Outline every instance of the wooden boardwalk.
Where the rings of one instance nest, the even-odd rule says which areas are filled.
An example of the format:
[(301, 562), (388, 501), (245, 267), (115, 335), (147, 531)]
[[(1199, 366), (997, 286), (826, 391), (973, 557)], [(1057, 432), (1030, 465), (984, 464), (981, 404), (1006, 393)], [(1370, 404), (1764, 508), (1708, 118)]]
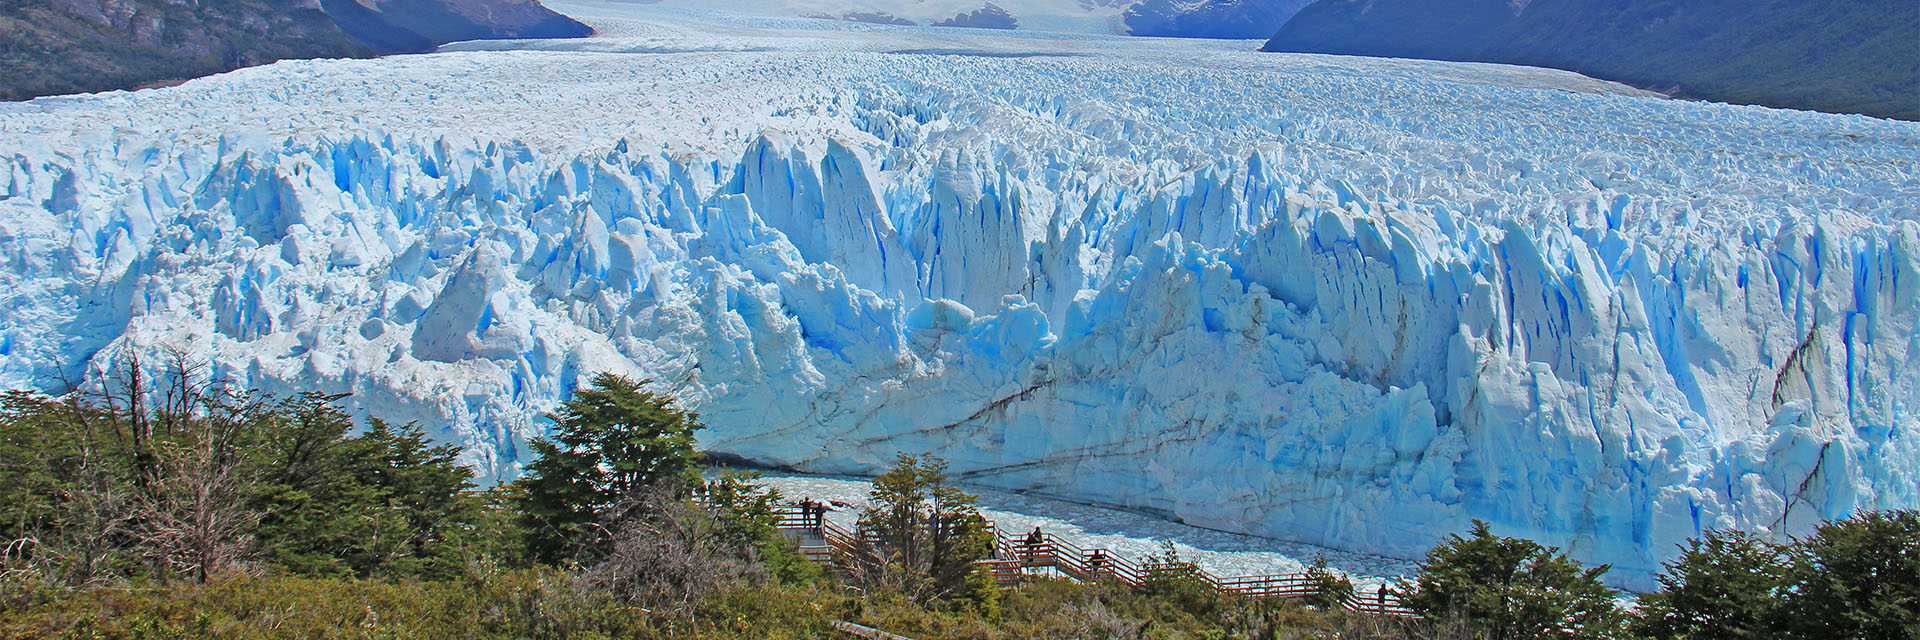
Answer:
[[(990, 568), (1002, 586), (1010, 586), (1047, 571), (1078, 581), (1114, 580), (1137, 587), (1161, 568), (1149, 563), (1130, 559), (1104, 548), (1084, 548), (1039, 529), (1031, 533), (1011, 535), (995, 527), (994, 554), (978, 563)], [(843, 573), (850, 570), (859, 552), (856, 533), (830, 522), (821, 511), (810, 514), (798, 505), (785, 505), (780, 511), (779, 528), (800, 542), (800, 552), (811, 560)], [(1317, 582), (1307, 573), (1221, 577), (1196, 567), (1194, 576), (1225, 594), (1253, 599), (1309, 597), (1318, 593)], [(1341, 604), (1345, 609), (1359, 613), (1403, 617), (1417, 616), (1395, 594), (1383, 589), (1368, 593), (1356, 593)]]

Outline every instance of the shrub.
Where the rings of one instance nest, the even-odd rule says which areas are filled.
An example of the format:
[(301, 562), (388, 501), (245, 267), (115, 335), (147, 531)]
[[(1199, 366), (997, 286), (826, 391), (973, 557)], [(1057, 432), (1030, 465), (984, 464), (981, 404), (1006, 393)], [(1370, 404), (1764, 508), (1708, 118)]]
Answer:
[(1818, 528), (1814, 535), (1796, 544), (1799, 558), (1784, 604), (1791, 630), (1802, 638), (1842, 638), (1902, 640), (1920, 637), (1920, 510), (1865, 512), (1843, 521), (1832, 522)]
[(1406, 594), (1406, 605), (1435, 621), (1457, 616), (1495, 640), (1522, 638), (1610, 638), (1620, 635), (1624, 619), (1614, 601), (1614, 593), (1601, 584), (1599, 576), (1609, 569), (1605, 565), (1586, 570), (1557, 550), (1528, 540), (1493, 536), (1487, 523), (1475, 520), (1469, 536), (1449, 535), (1446, 542), (1432, 550), (1419, 568), (1411, 593)]
[(1334, 573), (1330, 568), (1324, 556), (1317, 556), (1313, 563), (1307, 567), (1305, 573), (1313, 588), (1313, 592), (1304, 599), (1304, 603), (1323, 610), (1334, 610), (1343, 608), (1355, 595), (1355, 588), (1352, 582), (1345, 577)]
[(556, 425), (552, 437), (531, 443), (538, 458), (528, 465), (520, 482), (519, 508), (530, 555), (540, 562), (557, 563), (574, 556), (596, 552), (586, 545), (607, 511), (626, 495), (670, 481), (680, 482), (679, 492), (687, 491), (698, 481), (693, 432), (701, 427), (696, 415), (673, 407), (670, 399), (641, 390), (642, 383), (604, 372), (594, 377), (590, 388), (580, 390), (549, 417)]
[(458, 450), (450, 445), (430, 446), (423, 431), (413, 424), (393, 426), (375, 418), (360, 435), (350, 436), (352, 421), (336, 404), (340, 396), (307, 395), (284, 401), (274, 413), (276, 426), (268, 430), (260, 452), (261, 482), (251, 503), (264, 516), (256, 533), (266, 562), (295, 574), (403, 578), (437, 578), (455, 575), (477, 554), (498, 553), (499, 546), (489, 540), (508, 533), (487, 506), (485, 496), (473, 492), (471, 472), (457, 463)]
[(1712, 638), (1718, 640), (1764, 639), (1778, 637), (1778, 603), (1786, 594), (1787, 580), (1794, 567), (1787, 549), (1741, 531), (1713, 531), (1701, 539), (1690, 539), (1680, 557), (1665, 564), (1665, 570), (1655, 578), (1662, 586), (1661, 590), (1643, 597), (1635, 626), (1639, 633), (1654, 638)]
[(875, 479), (871, 493), (872, 506), (861, 515), (858, 528), (862, 532), (854, 579), (864, 588), (899, 591), (922, 604), (965, 596), (977, 602), (986, 597), (973, 592), (993, 585), (970, 579), (976, 561), (990, 557), (994, 542), (992, 530), (974, 507), (976, 498), (946, 484), (945, 462), (933, 457), (919, 457), (901, 454), (895, 468)]
[(1214, 616), (1228, 605), (1227, 597), (1205, 579), (1199, 566), (1181, 558), (1172, 542), (1162, 540), (1160, 552), (1149, 556), (1143, 564), (1144, 577), (1138, 589), (1142, 594), (1168, 603), (1178, 609), (1200, 617)]
[(646, 606), (685, 612), (695, 602), (727, 586), (757, 583), (765, 574), (754, 562), (752, 540), (729, 535), (728, 520), (693, 502), (680, 498), (677, 480), (668, 479), (655, 486), (636, 489), (610, 509), (599, 529), (608, 539), (595, 541), (600, 553), (583, 567), (579, 576), (582, 586)]
[(0, 617), (0, 637), (25, 640), (79, 637), (109, 639), (157, 638), (355, 640), (374, 638), (494, 639), (655, 638), (656, 623), (644, 612), (601, 595), (577, 591), (563, 572), (545, 569), (504, 572), (476, 582), (394, 582), (332, 578), (222, 576), (204, 585), (181, 583), (132, 589), (104, 588), (65, 592)]
[(114, 385), (56, 400), (30, 394), (8, 394), (0, 411), (0, 540), (9, 569), (30, 569), (49, 580), (76, 587), (106, 585), (138, 578), (208, 580), (221, 573), (260, 572), (353, 576), (429, 577), (453, 575), (500, 530), (481, 499), (470, 492), (469, 471), (457, 464), (454, 448), (429, 446), (422, 431), (411, 425), (391, 426), (376, 420), (358, 436), (337, 395), (306, 394), (284, 399), (220, 389), (207, 383), (197, 367), (177, 354), (154, 387), (135, 358)]

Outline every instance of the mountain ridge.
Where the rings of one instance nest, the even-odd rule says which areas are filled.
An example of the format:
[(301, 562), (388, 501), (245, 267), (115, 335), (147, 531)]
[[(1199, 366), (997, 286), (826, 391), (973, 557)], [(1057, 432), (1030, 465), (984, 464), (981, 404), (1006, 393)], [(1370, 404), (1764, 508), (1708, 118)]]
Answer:
[(299, 0), (290, 4), (258, 0), (8, 0), (0, 3), (0, 100), (158, 86), (286, 59), (371, 57), (380, 54), (425, 52), (455, 40), (536, 37), (576, 37), (590, 34), (592, 30), (531, 0)]
[(1515, 64), (1563, 69), (1686, 98), (1876, 116), (1910, 120), (1920, 119), (1920, 3), (1874, 0), (1824, 4), (1777, 0), (1752, 3), (1724, 0), (1685, 3), (1674, 0), (1539, 0), (1515, 4), (1500, 0), (1320, 0), (1296, 13), (1263, 47), (1264, 51), (1356, 55)]

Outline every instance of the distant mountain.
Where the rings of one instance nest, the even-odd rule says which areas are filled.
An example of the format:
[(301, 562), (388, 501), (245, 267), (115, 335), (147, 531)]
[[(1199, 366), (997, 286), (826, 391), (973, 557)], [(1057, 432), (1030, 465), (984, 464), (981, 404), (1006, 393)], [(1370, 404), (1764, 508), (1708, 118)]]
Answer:
[(1005, 9), (995, 4), (989, 2), (980, 8), (971, 12), (962, 13), (950, 18), (932, 23), (936, 27), (957, 27), (1013, 30), (1018, 28), (1018, 20)]
[(887, 25), (906, 26), (917, 26), (914, 21), (899, 17), (888, 13), (876, 11), (852, 11), (838, 16), (827, 14), (821, 14), (805, 16), (811, 18)]
[(295, 4), (271, 0), (207, 0), (197, 3), (156, 0), (5, 0), (0, 3), (0, 99), (15, 100), (44, 95), (131, 88), (179, 80), (289, 58), (370, 56), (375, 51), (340, 30), (315, 3)]
[(464, 40), (585, 37), (593, 32), (585, 25), (547, 9), (536, 0), (321, 0), (327, 12), (343, 30), (384, 53), (424, 52), (446, 43)]
[(1129, 34), (1140, 36), (1252, 39), (1269, 37), (1294, 14), (1314, 0), (1144, 0), (1130, 8), (1122, 17)]
[(584, 36), (592, 30), (529, 0), (0, 0), (0, 100), (19, 100), (38, 96), (154, 86), (285, 59), (370, 56), (378, 54), (428, 51), (442, 43), (465, 39)]
[(1296, 13), (1263, 48), (1268, 51), (1320, 53), (1492, 62), (1559, 68), (1690, 98), (1920, 120), (1920, 3), (1913, 0), (1564, 0), (1320, 0)]

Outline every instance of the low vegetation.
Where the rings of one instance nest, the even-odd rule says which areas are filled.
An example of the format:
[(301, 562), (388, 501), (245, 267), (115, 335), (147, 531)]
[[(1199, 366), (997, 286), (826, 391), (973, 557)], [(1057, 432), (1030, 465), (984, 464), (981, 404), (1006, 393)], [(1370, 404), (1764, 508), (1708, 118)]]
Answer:
[(1220, 592), (1170, 545), (1144, 562), (1140, 583), (1033, 578), (1005, 588), (975, 562), (992, 555), (993, 535), (969, 495), (948, 484), (940, 459), (907, 455), (873, 484), (873, 507), (861, 515), (860, 562), (833, 574), (803, 557), (777, 527), (778, 494), (746, 474), (702, 475), (693, 446), (699, 418), (631, 380), (602, 374), (551, 416), (556, 429), (520, 482), (487, 492), (474, 488), (452, 449), (430, 445), (419, 427), (372, 421), (356, 430), (333, 396), (270, 397), (209, 387), (199, 371), (176, 361), (151, 385), (136, 362), (114, 387), (57, 399), (18, 393), (6, 396), (0, 420), (0, 638), (835, 638), (834, 621), (849, 621), (920, 639), (1147, 638), (1913, 638), (1920, 629), (1920, 515), (1910, 511), (1863, 513), (1784, 546), (1740, 532), (1713, 532), (1689, 544), (1632, 613), (1600, 581), (1607, 567), (1584, 568), (1554, 548), (1493, 534), (1485, 523), (1443, 541), (1400, 590), (1419, 620), (1362, 615), (1344, 609), (1354, 587), (1319, 561), (1310, 569), (1315, 595), (1293, 600), (1252, 600)]

